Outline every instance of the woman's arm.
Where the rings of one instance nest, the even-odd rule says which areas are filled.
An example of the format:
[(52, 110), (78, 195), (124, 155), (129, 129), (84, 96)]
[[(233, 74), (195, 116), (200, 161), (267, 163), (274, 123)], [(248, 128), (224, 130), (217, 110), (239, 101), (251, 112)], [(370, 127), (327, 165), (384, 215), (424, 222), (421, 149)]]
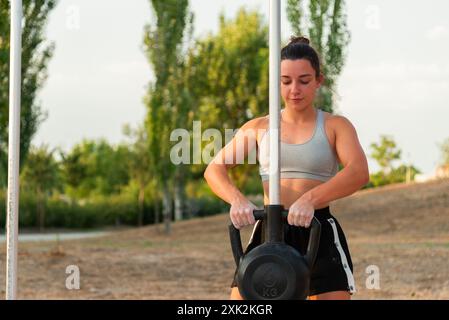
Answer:
[(253, 210), (258, 208), (245, 197), (232, 182), (228, 175), (227, 171), (240, 163), (244, 162), (250, 152), (254, 150), (257, 142), (256, 128), (258, 120), (255, 119), (248, 122), (239, 130), (235, 136), (217, 155), (211, 162), (206, 169), (204, 173), (204, 177), (212, 190), (215, 194), (225, 201), (231, 204), (230, 213), (231, 220), (235, 227), (239, 229), (247, 225), (256, 223), (253, 214)]
[(306, 192), (301, 198), (310, 201), (315, 209), (326, 203), (351, 195), (360, 189), (369, 182), (369, 171), (366, 157), (358, 139), (356, 131), (354, 127), (349, 120), (341, 116), (334, 116), (332, 120), (334, 123), (334, 130), (336, 138), (336, 151), (341, 162), (344, 168), (340, 171), (330, 180)]
[(211, 162), (208, 166), (204, 173), (204, 177), (212, 191), (219, 197), (223, 200), (230, 204), (234, 202), (244, 198), (244, 196), (236, 186), (232, 182), (228, 174), (227, 169), (225, 165), (218, 164)]
[(240, 164), (246, 159), (248, 154), (253, 151), (256, 145), (256, 126), (259, 118), (248, 121), (248, 122), (243, 125), (233, 138), (214, 158), (207, 167), (204, 173), (204, 177), (210, 187), (215, 194), (225, 201), (231, 204), (235, 200), (245, 198), (244, 196), (232, 182), (227, 171)]

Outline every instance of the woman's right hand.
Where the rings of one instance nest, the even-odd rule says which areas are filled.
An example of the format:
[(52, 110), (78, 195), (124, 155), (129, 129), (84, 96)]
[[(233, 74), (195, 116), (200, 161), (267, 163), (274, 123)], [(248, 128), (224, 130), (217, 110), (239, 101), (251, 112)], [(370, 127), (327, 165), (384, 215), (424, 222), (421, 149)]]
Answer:
[(245, 226), (254, 224), (255, 220), (253, 212), (254, 210), (258, 209), (252, 202), (247, 199), (243, 197), (237, 199), (231, 203), (230, 213), (230, 217), (233, 224), (235, 228), (240, 229)]

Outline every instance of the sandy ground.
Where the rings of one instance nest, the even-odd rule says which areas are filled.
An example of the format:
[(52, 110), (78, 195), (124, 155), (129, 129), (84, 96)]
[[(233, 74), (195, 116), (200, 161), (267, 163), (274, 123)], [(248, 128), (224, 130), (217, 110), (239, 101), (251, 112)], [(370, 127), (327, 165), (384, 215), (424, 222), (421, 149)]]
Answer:
[[(117, 232), (100, 238), (54, 242), (21, 243), (19, 247), (19, 285), (18, 298), (23, 299), (228, 299), (234, 267), (227, 231), (228, 215), (222, 214), (217, 216), (174, 223), (172, 235), (167, 236), (162, 233), (162, 226), (153, 226)], [(354, 274), (358, 291), (352, 299), (449, 299), (449, 179), (424, 184), (396, 185), (374, 190), (363, 191), (333, 203), (330, 208), (345, 230), (354, 263)], [(70, 290), (66, 289), (66, 267), (75, 264), (80, 270), (80, 290)], [(372, 265), (378, 266), (380, 273), (380, 289), (368, 289), (365, 284), (369, 276), (365, 270)], [(0, 298), (5, 296), (6, 244), (0, 250)], [(252, 229), (247, 228), (242, 231), (242, 238), (246, 242)]]

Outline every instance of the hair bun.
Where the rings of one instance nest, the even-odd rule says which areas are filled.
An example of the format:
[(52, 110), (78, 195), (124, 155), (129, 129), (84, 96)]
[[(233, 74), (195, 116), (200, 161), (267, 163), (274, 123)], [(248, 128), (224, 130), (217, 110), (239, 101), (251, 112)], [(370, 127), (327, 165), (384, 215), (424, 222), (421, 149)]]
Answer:
[(302, 36), (292, 36), (290, 39), (290, 44), (294, 44), (299, 43), (303, 44), (310, 45), (310, 40)]

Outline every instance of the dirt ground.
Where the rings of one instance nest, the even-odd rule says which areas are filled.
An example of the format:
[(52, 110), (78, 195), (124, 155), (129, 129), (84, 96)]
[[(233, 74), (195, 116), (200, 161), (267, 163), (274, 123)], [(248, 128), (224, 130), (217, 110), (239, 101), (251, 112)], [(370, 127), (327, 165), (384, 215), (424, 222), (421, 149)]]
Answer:
[[(227, 299), (235, 266), (231, 252), (227, 230), (228, 214), (221, 214), (216, 216), (174, 223), (171, 236), (162, 234), (162, 226), (153, 226), (116, 232), (100, 238), (60, 242), (59, 248), (56, 242), (21, 243), (19, 247), (19, 283), (18, 298), (23, 299)], [(332, 203), (331, 210), (345, 230), (354, 263), (357, 292), (352, 299), (449, 299), (449, 179), (422, 184), (394, 185), (375, 190), (361, 191), (352, 196)], [(67, 290), (66, 285), (66, 268), (69, 264), (79, 266), (81, 286), (79, 290)], [(365, 272), (370, 265), (378, 266), (380, 273), (380, 289), (367, 289), (366, 284), (369, 274)], [(5, 296), (6, 244), (0, 250), (0, 298)], [(242, 233), (243, 241), (247, 241), (252, 228), (245, 228)]]

